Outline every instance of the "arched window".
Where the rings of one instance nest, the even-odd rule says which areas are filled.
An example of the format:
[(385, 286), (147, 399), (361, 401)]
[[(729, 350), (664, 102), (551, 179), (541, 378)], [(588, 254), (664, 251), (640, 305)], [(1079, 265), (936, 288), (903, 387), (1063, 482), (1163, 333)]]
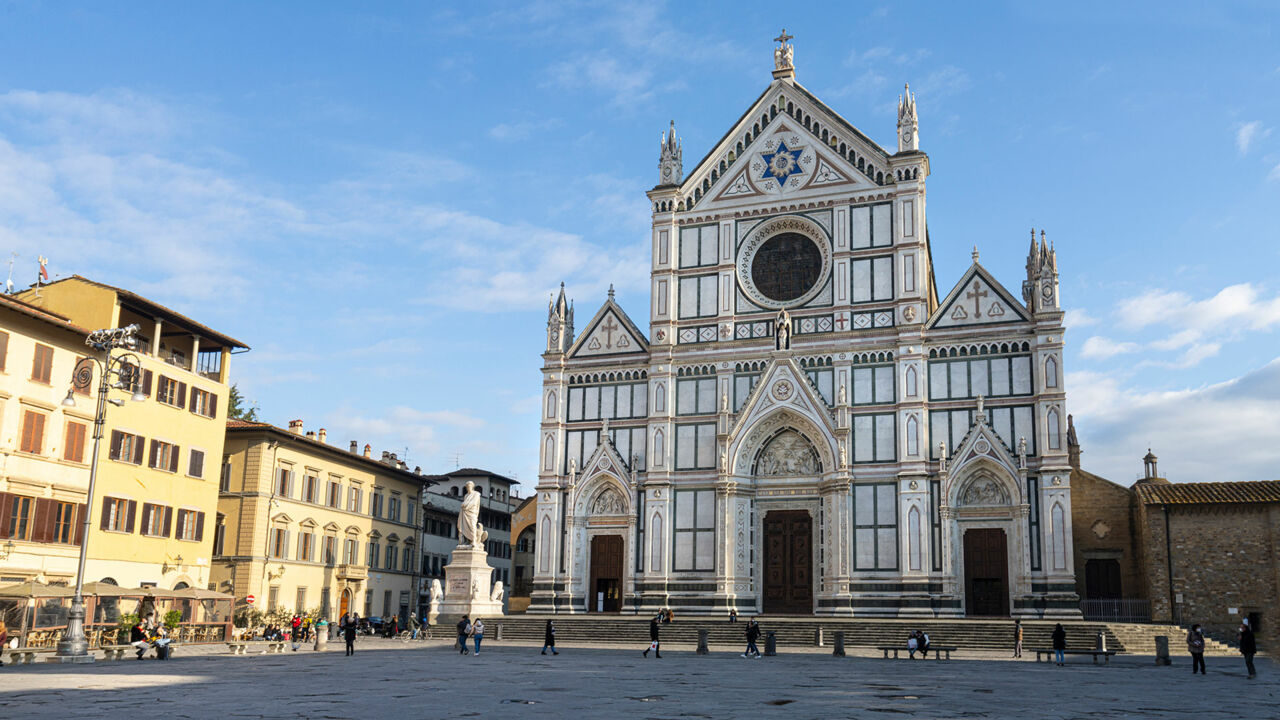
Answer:
[(920, 513), (917, 507), (913, 505), (909, 511), (908, 516), (909, 570), (916, 571), (921, 570), (922, 560), (922, 543), (920, 521)]
[(554, 443), (552, 434), (548, 434), (545, 439), (543, 452), (544, 456), (544, 470), (550, 471), (554, 469)]
[(655, 385), (654, 398), (654, 409), (655, 413), (661, 413), (665, 412), (665, 405), (666, 397), (665, 386), (662, 382)]
[(1057, 362), (1055, 358), (1051, 356), (1045, 361), (1045, 382), (1047, 388), (1058, 388), (1058, 371)]
[(919, 455), (919, 433), (918, 422), (915, 415), (911, 415), (908, 419), (906, 424), (907, 438), (907, 454), (911, 456)]
[(1065, 512), (1061, 503), (1055, 503), (1051, 511), (1053, 564), (1054, 570), (1066, 570), (1066, 546), (1065, 535), (1066, 531), (1065, 520)]
[(541, 524), (539, 546), (539, 573), (550, 573), (550, 550), (551, 546), (550, 537), (550, 518), (548, 515)]
[(663, 572), (663, 550), (664, 546), (663, 539), (662, 516), (655, 512), (652, 516), (648, 530), (650, 537), (650, 564), (649, 571), (657, 573)]
[(653, 463), (654, 467), (664, 467), (665, 459), (665, 446), (663, 430), (660, 428), (654, 430), (653, 447)]
[(549, 392), (547, 398), (546, 417), (553, 420), (556, 416), (557, 394), (554, 390)]
[(1059, 414), (1056, 408), (1049, 410), (1047, 415), (1046, 428), (1048, 439), (1049, 448), (1055, 450), (1060, 449), (1061, 444), (1060, 435), (1060, 421)]
[(918, 392), (917, 372), (914, 366), (908, 366), (905, 377), (905, 395), (908, 397), (916, 397)]

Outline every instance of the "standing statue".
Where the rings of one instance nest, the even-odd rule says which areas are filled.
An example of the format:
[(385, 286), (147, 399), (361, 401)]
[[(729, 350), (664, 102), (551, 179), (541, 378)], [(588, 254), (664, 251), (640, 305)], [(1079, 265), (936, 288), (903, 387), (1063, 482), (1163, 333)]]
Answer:
[(473, 481), (466, 481), (464, 488), (464, 493), (458, 517), (458, 524), (460, 543), (460, 547), (477, 547), (483, 542), (480, 538), (479, 513), (481, 497), (480, 493), (476, 491)]
[(790, 348), (792, 325), (790, 317), (785, 308), (780, 310), (775, 320), (775, 328), (776, 350), (786, 350)]

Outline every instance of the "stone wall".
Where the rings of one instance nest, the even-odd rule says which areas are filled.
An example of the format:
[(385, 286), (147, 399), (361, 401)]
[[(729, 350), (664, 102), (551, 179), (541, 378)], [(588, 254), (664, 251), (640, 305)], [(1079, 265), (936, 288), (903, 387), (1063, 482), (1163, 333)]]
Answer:
[(1114, 559), (1119, 562), (1121, 575), (1121, 596), (1125, 598), (1145, 598), (1148, 594), (1142, 577), (1136, 542), (1132, 490), (1090, 473), (1073, 468), (1071, 475), (1074, 552), (1077, 592), (1082, 599), (1088, 597), (1086, 582), (1086, 564), (1089, 559)]
[[(1253, 611), (1261, 614), (1260, 649), (1273, 650), (1280, 646), (1276, 625), (1280, 620), (1280, 512), (1280, 505), (1270, 504), (1145, 505), (1138, 512), (1144, 568), (1154, 621), (1200, 623), (1215, 638), (1234, 642), (1239, 621)], [(1172, 585), (1169, 584), (1170, 564), (1166, 546), (1172, 552)], [(1168, 512), (1168, 540), (1166, 545), (1166, 508)]]

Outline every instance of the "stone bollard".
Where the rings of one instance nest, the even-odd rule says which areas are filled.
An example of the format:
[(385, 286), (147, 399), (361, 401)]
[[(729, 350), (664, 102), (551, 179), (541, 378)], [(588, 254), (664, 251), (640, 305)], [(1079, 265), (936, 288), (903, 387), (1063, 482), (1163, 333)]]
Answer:
[(497, 626), (495, 638), (496, 641), (503, 641), (503, 623), (497, 623)]
[(314, 648), (315, 651), (324, 651), (327, 649), (329, 628), (327, 621), (322, 620), (316, 625)]
[(1167, 666), (1171, 665), (1171, 660), (1169, 650), (1169, 640), (1167, 636), (1155, 636), (1156, 657), (1155, 660), (1157, 665), (1162, 665)]
[(824, 646), (824, 641), (823, 628), (819, 626), (815, 631), (815, 645), (820, 647)]
[(708, 644), (708, 631), (705, 629), (698, 629), (698, 645), (696, 650), (696, 654), (701, 655), (705, 655), (709, 653)]
[(776, 633), (773, 631), (769, 631), (766, 635), (766, 641), (765, 656), (776, 656)]
[(835, 641), (833, 651), (833, 656), (838, 657), (843, 657), (846, 655), (844, 645), (844, 631), (838, 631), (834, 633)]
[(1106, 642), (1106, 637), (1103, 631), (1099, 630), (1096, 634), (1095, 649), (1101, 651), (1107, 651)]

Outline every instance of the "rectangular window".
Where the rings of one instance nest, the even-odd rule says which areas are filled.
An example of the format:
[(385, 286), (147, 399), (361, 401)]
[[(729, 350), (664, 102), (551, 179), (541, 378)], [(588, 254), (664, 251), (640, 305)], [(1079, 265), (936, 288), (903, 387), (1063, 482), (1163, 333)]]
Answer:
[(412, 565), (412, 547), (405, 547), (403, 552), (402, 565), (401, 570), (406, 573), (411, 571)]
[(629, 463), (635, 463), (632, 469), (643, 470), (646, 466), (646, 428), (611, 428), (610, 434), (615, 447), (621, 456)]
[(284, 528), (272, 528), (269, 545), (270, 556), (274, 558), (285, 559), (288, 551), (288, 537), (289, 531)]
[(857, 405), (888, 404), (895, 402), (895, 368), (891, 365), (865, 367), (854, 367), (852, 374), (853, 383), (852, 404)]
[(317, 499), (319, 479), (316, 475), (306, 474), (304, 480), (302, 500), (309, 503), (315, 503)]
[(363, 491), (360, 485), (351, 485), (348, 490), (348, 511), (358, 513), (361, 511), (361, 507)]
[(854, 485), (854, 515), (855, 519), (854, 546), (855, 570), (898, 570), (896, 483), (881, 483), (877, 484)]
[(280, 497), (289, 498), (292, 494), (294, 472), (290, 469), (281, 467), (277, 469), (275, 488), (275, 494)]
[(100, 529), (106, 531), (132, 533), (134, 529), (134, 520), (136, 508), (136, 501), (118, 498), (106, 497), (103, 503), (100, 525)]
[(380, 547), (379, 543), (371, 541), (368, 544), (367, 563), (370, 568), (377, 569), (378, 566)]
[(584, 430), (582, 431), (566, 431), (566, 469), (571, 459), (576, 463), (576, 467), (580, 470), (585, 459), (594, 451), (598, 444), (599, 430)]
[(224, 458), (224, 461), (221, 467), (219, 486), (220, 492), (229, 492), (232, 468), (229, 458)]
[(383, 494), (379, 491), (375, 491), (372, 493), (371, 504), (371, 515), (374, 517), (382, 517), (383, 503)]
[(1030, 555), (1030, 566), (1032, 571), (1040, 571), (1041, 567), (1040, 502), (1037, 476), (1027, 476), (1027, 495), (1029, 507), (1028, 520), (1029, 526), (1028, 541), (1028, 548)]
[(394, 495), (388, 500), (388, 512), (387, 519), (398, 523), (400, 519), (400, 514), (401, 498)]
[(75, 536), (75, 515), (76, 503), (56, 502), (54, 509), (54, 521), (52, 542), (66, 544), (71, 544)]
[(51, 382), (52, 374), (53, 348), (49, 346), (37, 343), (34, 352), (31, 379), (35, 381), (47, 384)]
[(681, 268), (715, 265), (718, 261), (718, 225), (713, 224), (696, 227), (685, 227), (680, 230), (679, 264)]
[(397, 548), (394, 546), (389, 544), (386, 548), (385, 567), (388, 570), (396, 570), (396, 562)]
[(314, 535), (310, 532), (299, 532), (297, 560), (309, 562), (313, 560), (313, 556), (314, 548), (313, 549)]
[(750, 374), (735, 374), (734, 379), (734, 413), (741, 410), (761, 376), (760, 372)]
[(159, 402), (180, 408), (185, 407), (187, 385), (178, 381), (178, 380), (161, 375), (157, 384), (157, 393), (156, 397)]
[(892, 236), (891, 203), (885, 203), (871, 206), (851, 207), (850, 212), (851, 245), (854, 250), (875, 247), (886, 247), (892, 245), (893, 240)]
[(710, 317), (717, 315), (717, 298), (718, 276), (713, 274), (693, 277), (679, 278), (679, 318), (683, 319), (687, 318)]
[(189, 459), (187, 475), (196, 478), (203, 478), (204, 451), (194, 450), (189, 450)]
[(853, 417), (853, 462), (858, 463), (885, 462), (896, 460), (896, 415), (887, 412), (887, 414), (857, 415)]
[(217, 396), (210, 392), (192, 386), (190, 390), (190, 402), (189, 406), (192, 413), (208, 418), (212, 418), (216, 417), (217, 411)]
[(858, 303), (893, 300), (893, 256), (875, 257), (877, 258), (856, 259), (852, 261), (852, 302)]
[(31, 539), (34, 522), (35, 498), (13, 495), (11, 499), (11, 507), (7, 525), (8, 538), (18, 540), (27, 540)]
[(1029, 355), (951, 360), (930, 360), (930, 399), (936, 400), (973, 398), (979, 395), (986, 397), (1000, 397), (1031, 394), (1033, 382)]
[(30, 410), (23, 410), (23, 417), (20, 444), (20, 450), (27, 453), (36, 454), (42, 453), (46, 418), (44, 414)]
[(336, 542), (337, 538), (334, 536), (325, 536), (323, 539), (323, 561), (326, 565), (333, 566), (336, 562)]
[(307, 587), (299, 587), (296, 589), (295, 604), (295, 612), (301, 616), (307, 612), (306, 600), (307, 596)]
[(326, 504), (330, 507), (336, 508), (340, 508), (340, 482), (331, 479), (328, 484), (327, 500)]
[(279, 598), (280, 590), (279, 586), (269, 586), (268, 593), (267, 607), (270, 612), (277, 609), (279, 605)]
[(674, 571), (714, 571), (715, 498), (713, 490), (682, 490), (676, 492), (675, 502), (674, 549)]
[(87, 424), (67, 420), (65, 431), (64, 446), (64, 459), (74, 463), (84, 463), (84, 453)]
[(178, 468), (179, 446), (170, 443), (153, 439), (150, 446), (149, 468), (176, 473)]
[(717, 412), (716, 391), (717, 379), (713, 377), (685, 379), (677, 380), (677, 415), (713, 414)]
[(715, 468), (716, 423), (700, 423), (676, 425), (676, 470), (709, 469)]
[(343, 560), (344, 564), (352, 565), (356, 565), (358, 561), (357, 556), (357, 541), (351, 537), (344, 540), (344, 551)]
[(646, 399), (647, 383), (628, 383), (615, 385), (579, 386), (570, 388), (566, 412), (568, 421), (594, 420), (604, 418), (619, 419), (642, 418), (647, 415), (647, 404)]
[(215, 526), (215, 533), (213, 543), (213, 554), (216, 556), (224, 555), (224, 549), (226, 530), (226, 526), (221, 520), (221, 516), (219, 516), (220, 520)]
[(828, 368), (805, 369), (806, 375), (811, 383), (818, 389), (819, 393), (827, 404), (830, 405), (834, 402), (833, 385), (833, 370)]
[(174, 535), (176, 539), (199, 542), (203, 540), (203, 535), (205, 512), (189, 510), (178, 510), (176, 530)]
[(172, 514), (171, 508), (158, 504), (144, 503), (142, 510), (140, 529), (142, 535), (153, 537), (169, 537), (171, 528)]

